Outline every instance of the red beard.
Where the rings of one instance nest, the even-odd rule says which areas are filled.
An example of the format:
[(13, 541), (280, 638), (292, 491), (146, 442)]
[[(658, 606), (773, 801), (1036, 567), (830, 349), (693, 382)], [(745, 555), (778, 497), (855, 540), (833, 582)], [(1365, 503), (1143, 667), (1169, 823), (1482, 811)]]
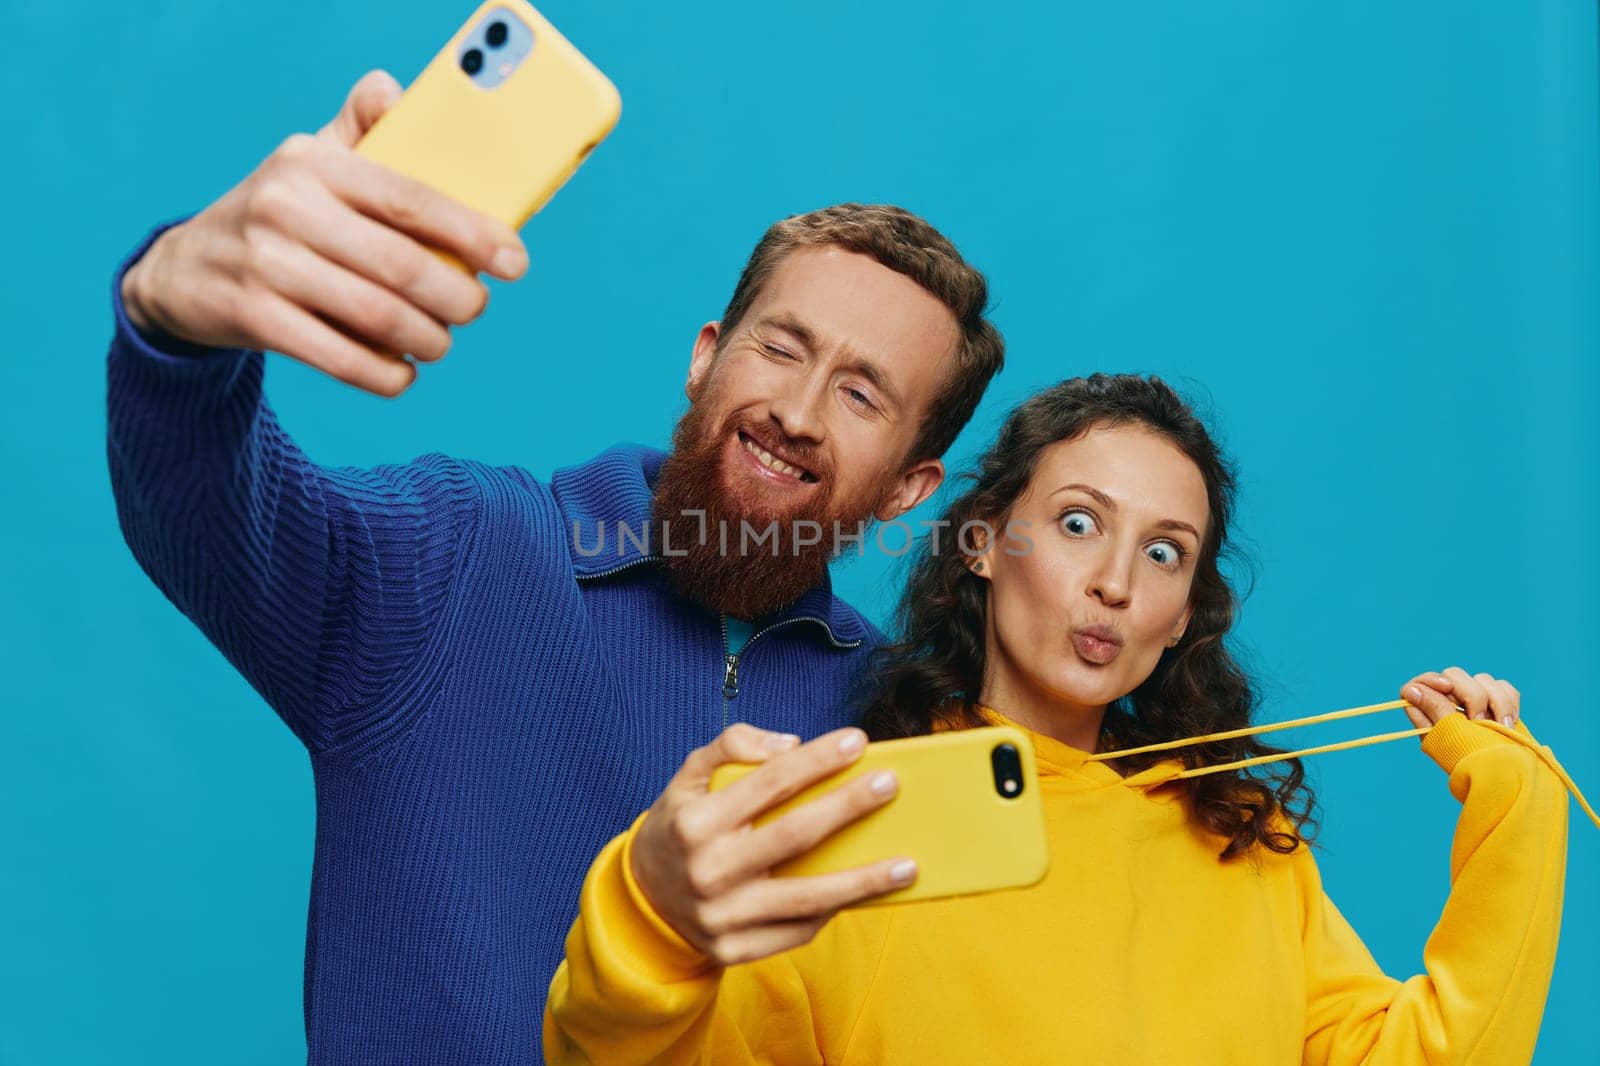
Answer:
[(780, 509), (745, 503), (728, 490), (723, 467), (729, 439), (746, 422), (736, 411), (714, 428), (710, 423), (710, 390), (689, 408), (674, 430), (671, 453), (664, 462), (654, 488), (652, 536), (679, 591), (713, 610), (750, 621), (789, 605), (823, 580), (835, 552), (835, 522), (841, 535), (861, 533), (883, 493), (842, 504), (835, 501), (835, 479), (825, 457), (813, 446), (779, 437), (784, 454), (816, 476), (821, 482), (792, 508)]

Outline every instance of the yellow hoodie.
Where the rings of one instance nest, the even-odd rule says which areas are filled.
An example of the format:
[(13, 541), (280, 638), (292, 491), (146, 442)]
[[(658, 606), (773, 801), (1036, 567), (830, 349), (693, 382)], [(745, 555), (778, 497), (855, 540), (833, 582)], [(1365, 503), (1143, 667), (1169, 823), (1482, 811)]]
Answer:
[(1273, 1066), (1297, 1063), (1515, 1064), (1531, 1059), (1554, 960), (1562, 901), (1567, 822), (1566, 789), (1519, 724), (1516, 734), (1453, 714), (1425, 735), (1422, 749), (1443, 768), (1462, 807), (1451, 856), (1452, 891), (1423, 955), (1427, 972), (1402, 982), (1386, 976), (1324, 891), (1310, 850), (1218, 860), (1223, 841), (1192, 824), (1165, 763), (1128, 778), (1053, 739), (1033, 733), (1053, 863), (1041, 884), (1017, 891), (842, 912), (805, 946), (754, 962), (719, 970), (656, 915), (631, 876), (628, 852), (637, 825), (608, 844), (589, 871), (562, 965), (552, 983), (544, 1024), (544, 1050), (549, 1063), (652, 1063), (1029, 1064), (1034, 1063)]

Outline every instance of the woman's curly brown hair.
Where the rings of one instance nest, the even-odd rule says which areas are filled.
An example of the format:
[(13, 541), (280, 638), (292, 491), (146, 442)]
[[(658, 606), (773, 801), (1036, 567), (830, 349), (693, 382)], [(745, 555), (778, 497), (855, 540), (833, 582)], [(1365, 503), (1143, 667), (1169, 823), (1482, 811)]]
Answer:
[[(996, 442), (980, 460), (970, 488), (949, 506), (938, 529), (958, 530), (974, 520), (1002, 529), (1013, 505), (1027, 489), (1041, 453), (1052, 444), (1078, 438), (1096, 426), (1138, 424), (1164, 437), (1197, 465), (1206, 485), (1211, 519), (1191, 589), (1192, 618), (1179, 644), (1165, 651), (1151, 675), (1133, 691), (1107, 708), (1105, 724), (1123, 749), (1247, 726), (1257, 703), (1253, 684), (1224, 643), (1236, 613), (1237, 597), (1220, 568), (1221, 560), (1239, 555), (1227, 538), (1236, 490), (1235, 472), (1191, 407), (1167, 384), (1154, 376), (1097, 374), (1062, 382), (1030, 398), (1011, 413)], [(928, 734), (937, 723), (961, 727), (982, 725), (975, 708), (984, 674), (987, 584), (969, 570), (961, 551), (940, 552), (930, 539), (920, 545), (896, 615), (898, 639), (877, 652), (861, 724), (874, 740)], [(1188, 810), (1200, 824), (1227, 841), (1220, 856), (1227, 860), (1259, 846), (1287, 854), (1312, 836), (1314, 799), (1299, 759), (1263, 769), (1222, 772), (1182, 780)], [(1190, 769), (1282, 752), (1248, 737), (1118, 760), (1117, 769), (1128, 774), (1175, 755)]]

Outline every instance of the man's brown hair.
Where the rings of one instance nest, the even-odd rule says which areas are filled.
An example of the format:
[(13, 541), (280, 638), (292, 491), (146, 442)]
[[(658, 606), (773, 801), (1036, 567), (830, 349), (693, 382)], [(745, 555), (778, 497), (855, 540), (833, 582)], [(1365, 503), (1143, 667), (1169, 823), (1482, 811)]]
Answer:
[(831, 245), (869, 256), (884, 266), (910, 278), (941, 301), (952, 312), (959, 325), (961, 341), (955, 353), (955, 369), (939, 389), (906, 461), (910, 462), (942, 456), (968, 421), (992, 378), (1004, 364), (1004, 341), (998, 329), (985, 317), (988, 300), (987, 279), (963, 259), (953, 244), (927, 221), (897, 206), (845, 203), (782, 219), (767, 230), (746, 264), (722, 318), (723, 336), (727, 336), (738, 324), (784, 256), (799, 248)]

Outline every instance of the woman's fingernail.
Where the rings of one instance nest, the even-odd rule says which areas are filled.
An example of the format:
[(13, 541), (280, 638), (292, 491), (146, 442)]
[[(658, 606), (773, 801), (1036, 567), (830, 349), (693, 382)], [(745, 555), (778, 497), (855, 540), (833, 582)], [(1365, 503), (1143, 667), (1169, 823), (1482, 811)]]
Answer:
[(881, 797), (892, 795), (897, 785), (896, 777), (892, 771), (882, 771), (871, 778), (869, 785), (872, 792)]
[(526, 268), (528, 264), (526, 253), (519, 248), (507, 246), (497, 251), (494, 258), (494, 266), (497, 273), (510, 276), (520, 275)]
[(765, 743), (768, 749), (775, 752), (787, 750), (799, 744), (799, 736), (792, 734), (783, 733), (781, 734), (768, 734)]
[(1422, 697), (1421, 692), (1419, 687), (1415, 685), (1408, 685), (1403, 693), (1407, 700), (1416, 703), (1420, 701)]
[(911, 860), (902, 860), (891, 867), (890, 875), (894, 883), (900, 885), (909, 884), (916, 876), (916, 863)]
[(843, 754), (852, 754), (861, 750), (866, 745), (866, 736), (860, 729), (850, 729), (839, 742), (839, 751)]

